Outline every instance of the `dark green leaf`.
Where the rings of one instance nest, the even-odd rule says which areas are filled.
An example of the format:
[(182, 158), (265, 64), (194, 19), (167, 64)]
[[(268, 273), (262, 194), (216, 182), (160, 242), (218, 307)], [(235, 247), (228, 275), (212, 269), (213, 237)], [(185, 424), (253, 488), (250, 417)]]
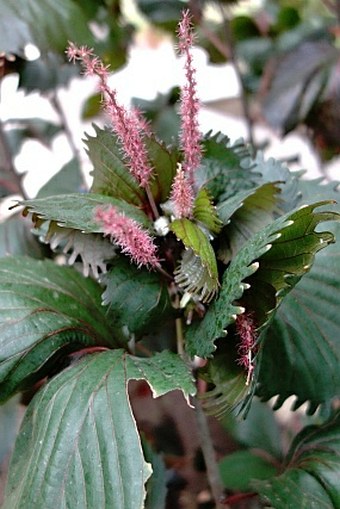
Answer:
[[(209, 308), (203, 320), (193, 324), (187, 331), (186, 343), (189, 356), (209, 357), (215, 349), (214, 343), (216, 339), (224, 336), (227, 326), (234, 322), (235, 316), (243, 310), (234, 302), (241, 298), (246, 287), (242, 282), (261, 268), (259, 275), (254, 281), (253, 285), (246, 293), (247, 305), (248, 311), (255, 311), (255, 318), (258, 325), (263, 327), (268, 321), (270, 316), (279, 304), (285, 294), (293, 288), (303, 274), (309, 270), (313, 262), (314, 254), (333, 240), (333, 236), (329, 232), (317, 233), (313, 231), (319, 222), (338, 219), (336, 214), (324, 212), (314, 212), (315, 208), (325, 203), (321, 203), (306, 206), (279, 218), (254, 235), (241, 249), (233, 259), (224, 273), (220, 293), (218, 297)], [(264, 286), (268, 293), (265, 300), (259, 299), (258, 289), (263, 290)]]
[(175, 29), (177, 25), (180, 18), (183, 7), (183, 2), (179, 0), (162, 0), (161, 8), (158, 1), (154, 0), (137, 0), (136, 4), (141, 11), (153, 24), (162, 26), (164, 28), (168, 28)]
[(230, 413), (223, 418), (223, 425), (236, 441), (243, 446), (250, 448), (262, 449), (275, 458), (280, 459), (282, 456), (282, 449), (280, 429), (279, 424), (272, 409), (268, 404), (260, 402), (257, 398), (254, 398), (250, 408), (245, 419), (239, 419)]
[[(339, 374), (340, 354), (340, 319), (338, 311), (339, 305), (340, 279), (340, 248), (338, 242), (326, 250), (320, 252), (316, 257), (311, 271), (307, 274), (284, 300), (268, 331), (264, 335), (264, 345), (259, 378), (259, 393), (264, 400), (278, 394), (277, 406), (281, 405), (290, 395), (297, 395), (297, 405), (307, 400), (311, 402), (311, 412), (319, 404), (336, 396), (340, 393), (340, 378)], [(335, 231), (339, 239), (340, 227), (337, 223)]]
[(3, 462), (14, 446), (14, 444), (19, 425), (19, 401), (17, 396), (0, 407), (0, 434), (1, 438), (0, 445), (0, 469)]
[(40, 261), (25, 257), (7, 257), (0, 259), (0, 326), (1, 330), (0, 341), (0, 401), (6, 400), (15, 392), (41, 377), (39, 371), (64, 350), (73, 351), (85, 346), (106, 345), (118, 346), (100, 300), (101, 288), (92, 279), (86, 279), (73, 269), (56, 265), (51, 260)]
[(93, 174), (93, 180), (91, 192), (106, 195), (119, 199), (138, 206), (142, 205), (145, 200), (145, 193), (136, 180), (129, 171), (119, 142), (115, 134), (107, 129), (103, 130), (96, 126), (94, 126), (96, 137), (87, 136), (85, 140), (88, 150), (88, 154), (94, 166)]
[(305, 427), (295, 438), (286, 459), (286, 469), (281, 475), (270, 480), (254, 483), (261, 496), (276, 509), (296, 508), (301, 507), (320, 509), (332, 509), (340, 506), (340, 491), (339, 480), (340, 458), (340, 414), (339, 412), (322, 425)]
[(252, 235), (274, 220), (274, 212), (277, 212), (277, 203), (279, 199), (277, 196), (279, 189), (274, 183), (267, 183), (250, 190), (238, 193), (233, 197), (220, 203), (217, 209), (218, 214), (225, 226), (220, 236), (220, 248), (218, 254), (219, 258), (225, 263), (229, 262)]
[(27, 255), (36, 258), (43, 258), (43, 249), (36, 239), (30, 231), (31, 225), (21, 217), (12, 217), (0, 224), (0, 257), (11, 255)]
[(62, 507), (89, 509), (97, 508), (124, 509), (143, 509), (145, 496), (145, 484), (151, 473), (151, 466), (144, 460), (141, 442), (128, 398), (127, 386), (130, 379), (146, 379), (156, 397), (178, 388), (183, 391), (186, 398), (195, 392), (190, 371), (179, 356), (166, 351), (151, 358), (134, 358), (121, 350), (114, 350), (88, 356), (56, 376), (41, 389), (32, 402), (26, 414), (16, 445), (10, 469), (4, 509), (19, 507), (42, 509)]
[(146, 145), (150, 162), (153, 168), (152, 178), (150, 187), (156, 203), (160, 203), (164, 202), (168, 199), (172, 184), (177, 168), (177, 150), (175, 149), (170, 150), (165, 145), (165, 144), (159, 141), (153, 136), (146, 136), (144, 141)]
[(148, 462), (152, 464), (152, 474), (146, 485), (147, 495), (145, 503), (145, 509), (165, 509), (167, 490), (167, 475), (164, 462), (161, 456), (153, 451), (150, 445), (143, 441), (143, 448), (145, 459)]
[(19, 203), (25, 207), (24, 212), (25, 216), (31, 212), (34, 222), (47, 220), (54, 221), (60, 226), (80, 230), (85, 233), (98, 233), (103, 232), (102, 226), (94, 220), (95, 211), (97, 207), (106, 207), (110, 205), (114, 206), (119, 211), (144, 226), (149, 226), (149, 221), (145, 214), (136, 207), (118, 199), (98, 194), (91, 194), (71, 193), (69, 194), (51, 196), (44, 198), (23, 201)]
[(249, 149), (242, 140), (231, 146), (229, 138), (220, 133), (214, 135), (210, 131), (205, 137), (202, 142), (203, 154), (203, 159), (201, 165), (195, 173), (196, 186), (199, 188), (205, 185), (215, 200), (224, 200), (235, 195), (238, 191), (242, 191), (252, 188), (260, 182), (259, 175), (252, 171), (252, 166), (254, 166)]
[[(264, 114), (271, 125), (286, 132), (295, 127), (298, 122), (304, 119), (311, 109), (314, 104), (317, 97), (321, 94), (326, 83), (327, 76), (324, 73), (328, 66), (333, 65), (338, 57), (338, 53), (332, 44), (325, 40), (318, 40), (314, 41), (305, 41), (291, 51), (277, 59), (278, 64), (270, 90), (264, 102)], [(300, 65), (302, 61), (304, 65)]]
[(36, 198), (44, 198), (52, 195), (56, 195), (65, 194), (69, 192), (79, 192), (83, 186), (83, 179), (80, 168), (79, 163), (76, 159), (73, 159), (69, 162), (56, 174), (45, 184), (42, 187), (37, 194)]
[(42, 52), (46, 53), (52, 50), (63, 52), (69, 40), (75, 41), (79, 44), (92, 44), (93, 40), (87, 21), (88, 21), (81, 8), (71, 0), (32, 0), (28, 2), (24, 0), (2, 0), (0, 8), (0, 44), (1, 50), (7, 53), (13, 53), (24, 56), (24, 47), (29, 43), (36, 45)]
[(231, 490), (245, 492), (252, 491), (252, 480), (263, 480), (274, 477), (277, 471), (277, 469), (267, 460), (253, 452), (247, 450), (242, 451), (236, 451), (223, 458), (219, 463), (219, 470), (224, 487)]
[(110, 312), (113, 316), (114, 326), (122, 335), (128, 338), (132, 334), (139, 336), (153, 328), (157, 323), (164, 322), (165, 318), (172, 314), (172, 309), (167, 286), (160, 278), (158, 274), (154, 272), (150, 272), (145, 269), (139, 269), (124, 258), (120, 258), (115, 260), (109, 273), (103, 276), (101, 282), (107, 287), (102, 296), (103, 304), (107, 305)]
[(77, 75), (77, 67), (71, 64), (65, 62), (64, 56), (50, 52), (42, 55), (39, 59), (31, 61), (22, 60), (18, 66), (19, 80), (19, 88), (28, 93), (35, 91), (38, 91), (42, 93), (52, 93), (53, 96), (57, 88), (59, 87), (68, 85), (71, 79)]

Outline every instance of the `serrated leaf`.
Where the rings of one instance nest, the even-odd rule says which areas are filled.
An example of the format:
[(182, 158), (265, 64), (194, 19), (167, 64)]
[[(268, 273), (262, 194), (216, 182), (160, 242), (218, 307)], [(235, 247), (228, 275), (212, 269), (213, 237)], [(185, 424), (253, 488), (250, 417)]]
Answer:
[(32, 402), (26, 414), (16, 445), (11, 463), (5, 501), (3, 508), (23, 507), (39, 509), (78, 507), (89, 509), (95, 507), (115, 509), (143, 509), (145, 496), (145, 484), (151, 473), (150, 465), (144, 460), (141, 442), (128, 398), (127, 387), (130, 379), (145, 379), (149, 384), (155, 398), (177, 388), (181, 390), (186, 398), (195, 392), (190, 371), (178, 355), (163, 351), (151, 358), (135, 358), (120, 350), (114, 350), (88, 356), (55, 377), (41, 389)]
[(122, 334), (128, 338), (132, 334), (139, 336), (148, 331), (154, 326), (160, 322), (164, 321), (173, 311), (170, 300), (167, 285), (162, 281), (157, 273), (147, 271), (146, 269), (139, 269), (122, 258), (115, 260), (109, 273), (105, 274), (100, 280), (106, 287), (102, 296), (103, 304), (109, 307), (107, 308), (113, 316), (113, 326)]
[(170, 228), (175, 234), (178, 239), (182, 241), (186, 248), (179, 266), (176, 270), (175, 280), (185, 291), (195, 294), (200, 294), (200, 298), (204, 301), (209, 301), (216, 292), (219, 285), (216, 259), (214, 251), (206, 235), (201, 228), (185, 218), (175, 220), (171, 223)]
[[(255, 311), (255, 320), (259, 326), (266, 324), (269, 319), (269, 315), (279, 304), (284, 295), (295, 285), (300, 277), (310, 269), (315, 253), (334, 239), (327, 231), (323, 234), (314, 232), (314, 228), (322, 221), (338, 219), (336, 214), (324, 212), (314, 212), (314, 208), (326, 204), (322, 202), (317, 204), (304, 207), (279, 218), (254, 235), (241, 249), (233, 259), (224, 273), (220, 292), (218, 297), (211, 305), (202, 321), (194, 323), (187, 331), (186, 340), (187, 353), (191, 356), (197, 355), (204, 358), (210, 356), (215, 349), (214, 342), (217, 338), (224, 337), (226, 328), (234, 321), (235, 316), (243, 310), (234, 303), (242, 297), (245, 287), (242, 282), (256, 272), (261, 265), (263, 259), (267, 261), (271, 259), (269, 252), (275, 247), (275, 253), (272, 269), (267, 262), (266, 269), (261, 271), (262, 280), (257, 280), (256, 284), (268, 283), (267, 288), (272, 289), (271, 293), (264, 303), (258, 296), (255, 285), (248, 290), (244, 298), (251, 296), (251, 305), (247, 311)], [(289, 245), (286, 252), (285, 248), (285, 240)], [(274, 266), (276, 258), (278, 263)], [(254, 262), (258, 260), (260, 264)]]
[(7, 257), (0, 260), (0, 401), (5, 401), (15, 392), (41, 378), (41, 370), (49, 363), (55, 362), (58, 355), (87, 346), (108, 345), (115, 346), (119, 344), (113, 333), (101, 303), (101, 287), (91, 279), (86, 279), (73, 269), (59, 266), (48, 260), (40, 261), (27, 257)]
[(234, 257), (239, 250), (252, 235), (273, 221), (275, 212), (277, 212), (278, 193), (279, 189), (275, 183), (270, 182), (257, 187), (253, 189), (237, 193), (235, 196), (219, 204), (217, 208), (218, 215), (225, 226), (224, 227), (220, 237), (220, 246), (218, 256), (226, 265)]
[(61, 195), (65, 194), (69, 192), (80, 192), (84, 184), (79, 163), (76, 159), (73, 159), (65, 165), (45, 184), (40, 188), (36, 197), (38, 199), (47, 197), (53, 195)]
[(265, 501), (277, 509), (285, 509), (289, 507), (305, 507), (319, 509), (329, 509), (339, 507), (340, 503), (339, 471), (340, 467), (340, 413), (338, 412), (321, 426), (309, 426), (301, 431), (295, 438), (286, 459), (286, 467), (284, 472), (279, 476), (266, 481), (257, 481), (253, 484)]
[(19, 401), (18, 396), (10, 400), (0, 407), (0, 434), (1, 438), (0, 445), (0, 468), (6, 458), (6, 457), (13, 448), (20, 421), (20, 416)]
[(145, 458), (147, 462), (151, 463), (152, 467), (152, 474), (147, 483), (146, 487), (147, 495), (145, 503), (145, 509), (165, 509), (166, 504), (167, 486), (167, 473), (165, 465), (161, 455), (156, 453), (149, 444), (143, 441), (143, 449)]
[[(338, 314), (340, 289), (340, 248), (339, 241), (316, 255), (312, 269), (284, 300), (268, 330), (264, 332), (263, 343), (263, 352), (259, 377), (259, 394), (265, 400), (277, 395), (277, 408), (290, 396), (294, 394), (297, 398), (297, 406), (306, 401), (310, 402), (310, 411), (313, 412), (318, 405), (339, 395), (340, 391), (339, 367), (340, 363), (340, 318)], [(332, 229), (339, 239), (340, 226), (331, 224)], [(273, 359), (280, 360), (274, 367)]]
[(206, 369), (209, 382), (215, 386), (200, 396), (202, 400), (202, 404), (206, 413), (216, 417), (221, 418), (229, 414), (233, 411), (238, 412), (238, 408), (249, 395), (253, 394), (253, 388), (246, 385), (243, 369), (238, 365), (234, 354), (230, 348), (228, 354), (223, 353), (215, 356), (209, 363)]
[(156, 202), (157, 203), (164, 203), (169, 197), (171, 186), (175, 175), (176, 175), (178, 155), (177, 154), (177, 149), (173, 149), (167, 148), (163, 142), (161, 142), (152, 135), (150, 136), (146, 136), (144, 140), (148, 153), (149, 158), (153, 171), (150, 185), (151, 191)]
[(221, 133), (213, 134), (209, 131), (205, 136), (202, 142), (203, 158), (200, 166), (195, 173), (195, 180), (198, 188), (205, 186), (211, 194), (215, 200), (224, 200), (234, 195), (241, 190), (250, 189), (257, 185), (260, 180), (260, 175), (252, 171), (252, 166), (254, 166), (249, 149), (242, 140), (238, 141), (231, 145), (229, 138)]
[(24, 0), (2, 0), (0, 8), (0, 48), (7, 53), (13, 53), (25, 57), (24, 48), (29, 43), (36, 45), (42, 52), (57, 51), (63, 52), (69, 40), (75, 40), (79, 44), (93, 44), (93, 38), (88, 26), (88, 21), (81, 7), (71, 0), (63, 0), (63, 2), (55, 2), (55, 0), (32, 0), (28, 2)]
[(145, 200), (145, 193), (137, 181), (132, 175), (127, 167), (122, 149), (116, 135), (108, 129), (101, 129), (97, 126), (93, 125), (95, 132), (95, 137), (87, 135), (85, 141), (89, 157), (94, 167), (92, 172), (93, 180), (91, 192), (110, 196), (114, 198), (122, 200), (137, 206), (141, 206)]
[(222, 224), (215, 206), (213, 205), (212, 200), (209, 193), (205, 188), (201, 188), (198, 192), (194, 202), (193, 209), (193, 216), (195, 220), (201, 223), (208, 228), (209, 231), (213, 233), (218, 234), (222, 228)]
[(217, 282), (218, 278), (217, 268), (215, 255), (212, 247), (205, 233), (196, 225), (186, 218), (176, 219), (171, 223), (170, 228), (175, 234), (178, 239), (182, 241), (186, 248), (191, 249), (202, 260), (202, 264), (208, 269), (210, 277)]
[(114, 206), (117, 210), (146, 227), (151, 225), (146, 215), (136, 207), (125, 202), (111, 197), (93, 193), (85, 194), (71, 193), (69, 194), (51, 196), (39, 199), (26, 200), (19, 203), (25, 207), (23, 213), (25, 215), (31, 213), (34, 222), (44, 221), (48, 220), (56, 222), (58, 226), (80, 230), (85, 233), (103, 233), (102, 225), (96, 222), (94, 218), (95, 211), (97, 207)]
[(177, 388), (181, 390), (186, 398), (195, 392), (190, 371), (178, 355), (165, 351), (150, 358), (133, 357), (121, 350), (114, 350), (88, 356), (55, 377), (40, 390), (28, 409), (17, 441), (10, 468), (4, 509), (24, 506), (28, 509), (44, 509), (47, 503), (50, 507), (68, 507), (124, 509), (144, 508), (145, 484), (151, 473), (150, 465), (144, 460), (141, 442), (128, 398), (127, 387), (130, 379), (147, 380), (155, 398)]
[(105, 273), (107, 269), (107, 262), (113, 258), (116, 254), (116, 247), (106, 238), (99, 234), (85, 234), (78, 230), (58, 227), (53, 221), (49, 226), (47, 233), (40, 236), (40, 240), (46, 243), (49, 243), (52, 250), (60, 249), (67, 257), (68, 264), (71, 265), (80, 260), (82, 264), (82, 271), (85, 277), (89, 277), (90, 272), (97, 280), (100, 273)]

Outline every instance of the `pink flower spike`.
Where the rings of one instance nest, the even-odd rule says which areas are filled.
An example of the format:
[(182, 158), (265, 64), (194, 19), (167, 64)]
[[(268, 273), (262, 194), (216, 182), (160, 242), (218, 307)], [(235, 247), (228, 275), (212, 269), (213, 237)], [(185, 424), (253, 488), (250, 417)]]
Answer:
[(99, 79), (99, 89), (103, 95), (103, 101), (104, 107), (110, 117), (112, 124), (112, 128), (121, 143), (122, 148), (130, 173), (136, 178), (140, 185), (144, 188), (148, 187), (151, 177), (153, 169), (148, 160), (148, 153), (143, 138), (144, 132), (141, 128), (141, 119), (138, 118), (135, 112), (128, 112), (123, 106), (118, 103), (116, 90), (111, 90), (108, 84), (108, 67), (94, 54), (92, 49), (85, 46), (77, 47), (74, 43), (70, 42), (66, 53), (70, 61), (80, 61), (83, 71), (86, 76), (97, 76)]
[(242, 366), (247, 372), (246, 385), (249, 385), (252, 380), (255, 367), (254, 362), (254, 356), (256, 352), (257, 346), (256, 344), (257, 336), (255, 324), (252, 315), (249, 313), (244, 313), (236, 317), (236, 331), (240, 339), (240, 342), (238, 346), (238, 353), (239, 355), (238, 364)]
[(177, 218), (188, 217), (192, 215), (194, 196), (192, 186), (184, 172), (180, 163), (178, 163), (177, 172), (172, 185), (172, 189), (170, 199), (174, 205), (174, 213)]
[(191, 52), (193, 41), (193, 36), (191, 18), (190, 12), (187, 10), (183, 12), (181, 23), (179, 23), (178, 34), (178, 48), (180, 52), (185, 58), (185, 65), (186, 85), (182, 87), (180, 101), (181, 127), (181, 137), (180, 141), (181, 147), (184, 153), (183, 167), (192, 185), (194, 180), (193, 176), (201, 161), (202, 156), (202, 152), (200, 144), (201, 136), (199, 129), (198, 116), (200, 104), (197, 96), (195, 75), (196, 71), (193, 65), (193, 60)]
[(117, 211), (113, 205), (105, 209), (101, 208), (97, 208), (95, 212), (95, 220), (103, 226), (104, 235), (110, 236), (111, 240), (120, 246), (122, 253), (128, 254), (137, 265), (138, 267), (143, 266), (150, 268), (156, 268), (160, 266), (160, 263), (156, 253), (157, 248), (153, 242), (152, 236), (145, 230), (134, 220)]

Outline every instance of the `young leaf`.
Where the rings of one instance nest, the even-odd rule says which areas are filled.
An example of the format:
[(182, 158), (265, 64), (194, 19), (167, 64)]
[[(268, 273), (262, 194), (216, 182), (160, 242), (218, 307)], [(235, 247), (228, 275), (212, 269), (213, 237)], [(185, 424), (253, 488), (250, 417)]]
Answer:
[(122, 350), (115, 350), (87, 356), (55, 377), (42, 388), (30, 404), (22, 425), (10, 466), (9, 477), (3, 509), (11, 509), (15, 507), (33, 507), (37, 509), (46, 509), (46, 500), (49, 507), (79, 507), (89, 509), (95, 507), (115, 509), (143, 509), (145, 497), (145, 484), (151, 473), (151, 466), (144, 460), (142, 446), (128, 397), (127, 388), (130, 379), (145, 379), (149, 384), (155, 398), (177, 388), (181, 390), (186, 398), (195, 392), (190, 371), (178, 355), (163, 351), (151, 358), (132, 357)]
[(111, 197), (97, 194), (79, 194), (75, 193), (73, 194), (57, 195), (39, 199), (26, 200), (19, 203), (25, 207), (23, 213), (25, 215), (32, 213), (32, 219), (36, 222), (49, 220), (54, 221), (60, 226), (80, 230), (85, 233), (99, 233), (103, 231), (102, 226), (94, 220), (96, 208), (112, 205), (120, 212), (139, 223), (143, 226), (148, 227), (150, 223), (146, 215), (136, 207), (125, 202)]
[[(306, 206), (279, 218), (254, 235), (241, 249), (233, 259), (224, 273), (220, 292), (218, 298), (212, 303), (203, 320), (195, 323), (188, 329), (186, 337), (186, 345), (188, 354), (194, 356), (207, 357), (211, 355), (215, 348), (214, 343), (216, 339), (224, 336), (227, 327), (242, 310), (235, 302), (242, 297), (245, 287), (243, 281), (248, 278), (261, 267), (262, 257), (275, 246), (275, 256), (272, 260), (273, 264), (267, 263), (266, 269), (261, 272), (263, 281), (268, 284), (271, 294), (262, 307), (258, 304), (262, 302), (258, 297), (256, 284), (263, 288), (262, 281), (258, 280), (251, 289), (251, 303), (253, 307), (248, 310), (256, 312), (255, 318), (258, 325), (263, 326), (268, 322), (269, 316), (279, 304), (285, 294), (292, 289), (302, 275), (310, 269), (315, 253), (333, 241), (333, 236), (329, 232), (317, 233), (313, 231), (319, 222), (338, 219), (337, 213), (313, 212), (316, 207), (326, 204), (321, 202), (313, 205)], [(263, 260), (271, 260), (268, 256)]]
[(303, 429), (295, 438), (285, 461), (286, 467), (282, 474), (269, 480), (253, 482), (253, 484), (265, 501), (277, 509), (284, 509), (288, 507), (329, 508), (339, 507), (340, 503), (339, 477), (340, 461), (340, 412), (338, 412), (321, 426), (309, 426)]
[(40, 261), (26, 257), (6, 258), (0, 259), (0, 401), (5, 401), (14, 393), (42, 377), (41, 371), (47, 363), (56, 362), (56, 357), (66, 351), (70, 352), (85, 346), (118, 346), (118, 341), (113, 337), (113, 333), (101, 303), (101, 289), (97, 283), (90, 279), (86, 279), (73, 269), (56, 265), (51, 260)]
[(101, 129), (94, 125), (95, 135), (94, 137), (87, 135), (85, 142), (87, 146), (87, 151), (94, 168), (92, 173), (93, 177), (91, 192), (110, 196), (124, 201), (137, 206), (141, 206), (145, 200), (145, 193), (137, 181), (130, 172), (125, 162), (123, 153), (119, 142), (116, 135), (108, 129)]
[(196, 198), (194, 202), (193, 215), (196, 221), (201, 223), (208, 228), (210, 232), (217, 234), (220, 232), (222, 225), (221, 221), (214, 205), (208, 191), (204, 188), (201, 188), (198, 193)]
[(113, 324), (117, 333), (121, 333), (127, 337), (132, 334), (139, 336), (170, 315), (173, 311), (170, 300), (167, 285), (160, 279), (158, 274), (144, 269), (139, 269), (124, 258), (119, 258), (114, 261), (113, 266), (109, 272), (101, 278), (101, 282), (107, 287), (102, 296), (103, 304), (107, 305), (110, 312), (113, 316)]
[[(175, 234), (178, 239), (182, 241), (189, 252), (184, 252), (182, 260), (178, 269), (176, 279), (179, 285), (192, 293), (197, 293), (201, 292), (201, 298), (205, 301), (209, 300), (217, 290), (219, 285), (216, 259), (214, 251), (206, 235), (201, 228), (186, 218), (174, 220), (169, 227)], [(193, 259), (192, 254), (198, 258), (198, 260)]]
[[(284, 300), (268, 330), (264, 332), (263, 343), (263, 352), (259, 377), (259, 394), (264, 400), (278, 395), (276, 406), (278, 407), (291, 395), (297, 395), (297, 406), (308, 400), (311, 405), (310, 411), (314, 411), (317, 405), (337, 396), (340, 392), (339, 366), (340, 362), (340, 318), (338, 310), (339, 306), (340, 276), (340, 248), (338, 242), (317, 254), (311, 270), (298, 284)], [(330, 225), (338, 239), (340, 235), (340, 225)]]

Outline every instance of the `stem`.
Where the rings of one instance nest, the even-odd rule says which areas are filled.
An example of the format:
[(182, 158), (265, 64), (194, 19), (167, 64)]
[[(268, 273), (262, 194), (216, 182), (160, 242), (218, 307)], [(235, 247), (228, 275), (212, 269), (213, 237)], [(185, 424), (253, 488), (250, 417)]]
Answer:
[(5, 132), (3, 123), (0, 119), (0, 152), (2, 156), (2, 170), (9, 175), (9, 180), (5, 179), (3, 184), (11, 193), (15, 194), (17, 193), (23, 196), (24, 199), (27, 199), (28, 197), (24, 188), (22, 184), (22, 180), (20, 175), (16, 171), (13, 161), (13, 157)]
[(159, 218), (159, 213), (157, 207), (150, 189), (149, 185), (148, 184), (145, 188), (146, 194), (152, 211), (155, 219)]
[(198, 430), (202, 450), (207, 470), (207, 474), (213, 497), (216, 505), (216, 509), (221, 509), (226, 507), (222, 504), (223, 492), (223, 486), (220, 477), (215, 455), (214, 449), (206, 416), (200, 402), (196, 397), (193, 401), (195, 407), (195, 411)]
[[(183, 331), (182, 318), (180, 317), (175, 320), (176, 332), (177, 346), (177, 350), (178, 354), (182, 357), (183, 360), (185, 354), (184, 345), (184, 338)], [(179, 306), (179, 302), (180, 302), (178, 294), (176, 296), (175, 302), (175, 306), (178, 310)]]

